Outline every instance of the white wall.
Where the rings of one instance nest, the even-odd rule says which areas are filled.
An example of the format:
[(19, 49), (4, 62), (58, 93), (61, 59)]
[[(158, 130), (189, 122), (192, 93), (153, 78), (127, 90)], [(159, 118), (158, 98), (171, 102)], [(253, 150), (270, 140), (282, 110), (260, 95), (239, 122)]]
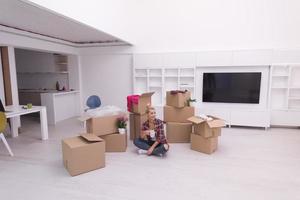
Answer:
[(97, 56), (94, 51), (93, 55), (83, 55), (80, 57), (82, 69), (81, 68), (82, 80), (83, 101), (84, 105), (89, 95), (98, 95), (102, 101), (102, 105), (115, 105), (120, 107), (126, 110), (126, 96), (132, 93), (132, 56), (129, 54), (103, 54), (99, 53)]
[(66, 0), (30, 0), (65, 15), (109, 33), (134, 44), (136, 48), (134, 52), (160, 52), (214, 50), (249, 49), (276, 49), (280, 48), (289, 49), (296, 49), (300, 47), (300, 32), (299, 19), (300, 1), (296, 0), (187, 0), (108, 0), (101, 0), (79, 1), (70, 8), (70, 1)]

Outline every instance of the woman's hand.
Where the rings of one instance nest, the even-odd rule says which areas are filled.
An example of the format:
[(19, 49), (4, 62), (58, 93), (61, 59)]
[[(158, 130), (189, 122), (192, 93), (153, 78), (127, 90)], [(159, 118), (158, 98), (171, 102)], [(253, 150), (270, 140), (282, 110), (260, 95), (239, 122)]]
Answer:
[(149, 157), (152, 153), (154, 149), (153, 147), (150, 147), (147, 152), (147, 154)]
[(149, 155), (151, 155), (153, 151), (159, 143), (159, 142), (156, 141), (148, 150), (147, 153)]
[(151, 134), (150, 133), (150, 131), (148, 130), (144, 131), (142, 131), (140, 135), (141, 138), (143, 139), (147, 139), (147, 135)]

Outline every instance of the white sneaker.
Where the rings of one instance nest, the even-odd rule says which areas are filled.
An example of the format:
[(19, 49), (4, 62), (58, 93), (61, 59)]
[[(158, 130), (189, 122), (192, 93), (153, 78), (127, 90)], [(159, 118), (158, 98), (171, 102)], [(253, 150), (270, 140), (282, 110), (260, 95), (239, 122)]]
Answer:
[(147, 154), (147, 151), (142, 149), (138, 149), (137, 153), (138, 151), (138, 154)]

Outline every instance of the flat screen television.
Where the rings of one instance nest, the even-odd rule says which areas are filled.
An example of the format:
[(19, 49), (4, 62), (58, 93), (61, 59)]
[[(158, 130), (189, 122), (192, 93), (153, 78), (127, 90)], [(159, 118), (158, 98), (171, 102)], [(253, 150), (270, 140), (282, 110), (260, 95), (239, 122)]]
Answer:
[(231, 103), (243, 103), (258, 104), (259, 102), (261, 81), (261, 72), (249, 72), (244, 73), (203, 73), (203, 92), (202, 96), (203, 102), (210, 102)]

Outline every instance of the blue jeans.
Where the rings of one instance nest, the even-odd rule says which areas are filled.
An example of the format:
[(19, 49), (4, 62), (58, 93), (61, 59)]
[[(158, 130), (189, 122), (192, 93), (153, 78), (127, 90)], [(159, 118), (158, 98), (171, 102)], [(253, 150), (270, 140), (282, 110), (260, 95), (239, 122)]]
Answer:
[[(142, 138), (136, 138), (138, 139), (134, 139), (133, 143), (139, 148), (144, 150), (148, 150), (152, 145), (146, 140), (140, 139)], [(158, 144), (154, 149), (152, 153), (152, 155), (161, 155), (165, 154), (168, 150), (167, 148), (166, 150), (163, 144)]]

